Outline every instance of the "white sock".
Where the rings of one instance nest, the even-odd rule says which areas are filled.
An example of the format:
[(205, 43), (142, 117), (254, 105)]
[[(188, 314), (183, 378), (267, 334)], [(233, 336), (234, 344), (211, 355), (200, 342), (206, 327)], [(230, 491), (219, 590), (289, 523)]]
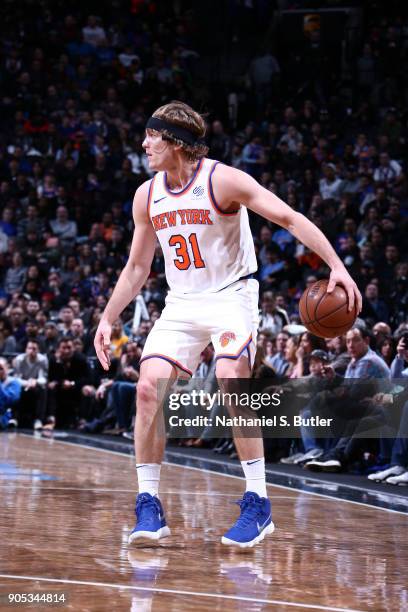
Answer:
[(144, 464), (136, 464), (138, 484), (139, 493), (148, 493), (153, 496), (158, 494), (160, 475), (161, 465), (153, 463), (148, 463)]
[(241, 461), (241, 463), (246, 479), (246, 491), (256, 492), (261, 497), (267, 497), (266, 487), (265, 466), (264, 456), (260, 458)]

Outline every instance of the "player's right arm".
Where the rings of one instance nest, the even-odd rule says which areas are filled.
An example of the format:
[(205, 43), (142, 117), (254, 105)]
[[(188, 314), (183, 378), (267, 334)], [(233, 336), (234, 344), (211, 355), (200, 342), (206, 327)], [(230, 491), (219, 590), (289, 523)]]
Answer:
[(147, 204), (149, 192), (150, 180), (140, 186), (136, 192), (133, 202), (133, 215), (135, 227), (129, 257), (127, 262), (121, 273), (108, 303), (103, 313), (95, 335), (94, 344), (97, 356), (103, 368), (108, 371), (110, 364), (109, 350), (112, 324), (126, 307), (136, 296), (145, 282), (150, 272), (156, 243), (156, 236), (147, 212)]

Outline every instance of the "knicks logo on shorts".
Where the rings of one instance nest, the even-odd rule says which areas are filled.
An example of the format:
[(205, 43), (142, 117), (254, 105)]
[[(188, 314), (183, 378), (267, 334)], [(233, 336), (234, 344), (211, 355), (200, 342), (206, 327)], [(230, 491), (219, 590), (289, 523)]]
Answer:
[(231, 341), (235, 341), (236, 339), (236, 335), (232, 332), (224, 332), (220, 337), (220, 343), (222, 348), (226, 347), (229, 343)]

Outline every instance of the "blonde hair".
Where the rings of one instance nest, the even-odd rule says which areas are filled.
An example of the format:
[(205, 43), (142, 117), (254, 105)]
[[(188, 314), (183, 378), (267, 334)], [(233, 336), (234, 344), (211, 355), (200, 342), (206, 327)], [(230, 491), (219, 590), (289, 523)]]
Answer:
[[(206, 132), (206, 124), (204, 119), (199, 113), (183, 102), (179, 101), (173, 101), (160, 107), (151, 116), (168, 121), (176, 125), (188, 130), (192, 133), (197, 136), (197, 139), (203, 139)], [(209, 149), (205, 144), (190, 145), (181, 140), (176, 138), (168, 130), (163, 130), (162, 133), (167, 141), (181, 146), (184, 153), (189, 161), (197, 161), (206, 156)]]

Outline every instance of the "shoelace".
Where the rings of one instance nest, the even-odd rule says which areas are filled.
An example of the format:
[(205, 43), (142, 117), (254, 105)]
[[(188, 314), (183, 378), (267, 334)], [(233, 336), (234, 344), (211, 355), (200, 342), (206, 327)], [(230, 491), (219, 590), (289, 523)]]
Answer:
[(235, 502), (234, 503), (238, 504), (241, 510), (241, 514), (236, 523), (236, 527), (246, 527), (255, 519), (259, 512), (261, 504), (261, 502), (256, 500), (253, 496), (249, 496)]
[(136, 510), (136, 514), (139, 520), (143, 518), (144, 513), (148, 510), (153, 510), (159, 513), (159, 509), (158, 504), (153, 498), (146, 496), (142, 495), (137, 499)]

